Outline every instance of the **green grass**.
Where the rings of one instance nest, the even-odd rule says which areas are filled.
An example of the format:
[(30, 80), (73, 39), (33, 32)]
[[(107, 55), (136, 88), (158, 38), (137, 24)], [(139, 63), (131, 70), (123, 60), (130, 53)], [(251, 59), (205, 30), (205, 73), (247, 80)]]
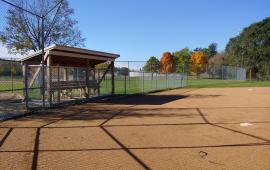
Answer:
[[(181, 86), (181, 80), (169, 80), (167, 81), (163, 79), (153, 80), (149, 79), (145, 79), (144, 81), (140, 78), (135, 77), (126, 80), (126, 84), (124, 79), (117, 77), (115, 80), (115, 94), (130, 94), (147, 92), (152, 91), (161, 90), (169, 88), (176, 88)], [(270, 87), (270, 81), (246, 81), (224, 80), (217, 80), (201, 79), (199, 80), (188, 80), (188, 84), (187, 88), (202, 88), (233, 87)], [(104, 80), (101, 84), (100, 92), (102, 94), (100, 95), (111, 94), (111, 80)], [(40, 99), (41, 97), (40, 93), (40, 89), (33, 89), (29, 91), (29, 97), (33, 99)], [(11, 81), (0, 81), (0, 90), (11, 90)], [(23, 83), (19, 81), (14, 81), (13, 88), (14, 89), (23, 89)], [(74, 95), (78, 95), (76, 91), (74, 89)], [(127, 89), (125, 91), (125, 84)], [(21, 90), (21, 94), (23, 91)]]
[(270, 81), (245, 81), (227, 80), (216, 80), (203, 79), (199, 80), (188, 80), (188, 88), (218, 88), (235, 87), (270, 87)]
[(11, 92), (12, 88), (14, 90), (19, 89), (23, 89), (24, 85), (23, 87), (23, 82), (21, 81), (14, 81), (13, 83), (10, 81), (0, 81), (0, 91), (5, 91), (10, 90)]
[[(115, 93), (118, 94), (130, 94), (147, 92), (151, 91), (160, 90), (168, 88), (173, 88), (180, 87), (181, 85), (181, 80), (169, 80), (161, 79), (155, 80), (157, 79), (150, 80), (152, 79), (145, 79), (143, 82), (142, 78), (135, 77), (131, 77), (131, 78), (126, 80), (126, 84), (124, 79), (118, 78), (115, 79)], [(111, 90), (111, 81), (109, 80), (104, 80), (101, 84), (101, 94), (110, 94)], [(126, 85), (126, 89), (125, 88)]]

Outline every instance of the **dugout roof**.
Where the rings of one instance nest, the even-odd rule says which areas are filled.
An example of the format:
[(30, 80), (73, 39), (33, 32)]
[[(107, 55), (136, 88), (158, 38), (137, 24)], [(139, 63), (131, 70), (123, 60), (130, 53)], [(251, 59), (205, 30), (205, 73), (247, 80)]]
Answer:
[[(45, 56), (44, 54), (45, 65), (46, 65), (46, 61), (50, 56), (50, 62), (51, 66), (55, 66), (57, 65), (61, 66), (76, 67), (87, 67), (89, 63), (91, 67), (97, 64), (102, 63), (109, 61), (115, 61), (116, 58), (120, 57), (120, 55), (116, 54), (98, 51), (67, 46), (57, 45), (52, 45), (44, 49)], [(19, 61), (29, 64), (40, 64), (42, 59), (42, 55), (41, 57), (42, 52), (41, 51), (37, 51), (30, 55), (21, 58)]]

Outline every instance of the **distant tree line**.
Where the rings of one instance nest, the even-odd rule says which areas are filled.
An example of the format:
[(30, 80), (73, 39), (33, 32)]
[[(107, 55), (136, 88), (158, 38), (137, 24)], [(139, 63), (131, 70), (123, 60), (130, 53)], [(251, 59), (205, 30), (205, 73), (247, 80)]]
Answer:
[(155, 56), (151, 56), (144, 66), (143, 69), (148, 72), (155, 72), (168, 73), (172, 72), (181, 73), (183, 70), (183, 65), (185, 65), (189, 70), (191, 74), (195, 74), (196, 72), (205, 70), (205, 64), (213, 64), (235, 66), (245, 68), (250, 75), (259, 79), (270, 80), (270, 16), (261, 21), (253, 24), (243, 29), (241, 33), (235, 37), (230, 39), (226, 46), (225, 51), (217, 52), (217, 43), (212, 43), (206, 48), (195, 48), (193, 51), (186, 47), (180, 50), (172, 53), (168, 52), (164, 53), (159, 61)]
[(164, 52), (160, 60), (153, 56), (149, 58), (149, 59), (146, 63), (143, 68), (144, 71), (149, 72), (171, 73), (173, 72), (178, 73), (186, 72), (187, 66), (188, 66), (192, 73), (193, 72), (199, 71), (196, 69), (198, 69), (202, 70), (208, 62), (209, 64), (214, 64), (212, 60), (211, 59), (215, 57), (218, 54), (217, 49), (217, 45), (216, 43), (212, 43), (207, 47), (209, 48), (197, 48), (192, 51), (188, 48), (187, 47), (180, 50), (172, 53), (170, 52)]
[(247, 27), (243, 29), (241, 33), (235, 37), (230, 39), (226, 47), (225, 52), (224, 64), (229, 65), (236, 65), (241, 67), (245, 67), (248, 71), (249, 70), (253, 77), (257, 76), (256, 77), (260, 79), (270, 79), (270, 17), (269, 17), (259, 22), (254, 23)]

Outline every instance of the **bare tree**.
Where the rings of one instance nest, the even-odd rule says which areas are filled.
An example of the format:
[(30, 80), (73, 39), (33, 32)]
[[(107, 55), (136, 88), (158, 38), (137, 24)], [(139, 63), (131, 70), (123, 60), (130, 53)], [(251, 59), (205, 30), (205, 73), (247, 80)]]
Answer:
[(42, 36), (42, 31), (41, 27), (42, 21), (41, 17), (45, 18), (44, 19), (44, 42), (45, 46), (52, 44), (66, 45), (75, 46), (79, 47), (84, 46), (85, 39), (81, 37), (81, 33), (76, 26), (77, 22), (75, 19), (71, 18), (71, 16), (75, 11), (71, 8), (70, 8), (67, 0), (13, 0), (12, 3), (22, 8), (32, 12), (33, 14), (28, 13), (19, 8), (12, 7), (8, 10), (6, 18), (7, 22), (4, 30), (0, 31), (0, 41), (8, 48), (10, 53), (19, 53), (24, 54), (31, 50), (35, 51), (40, 50), (42, 46), (41, 42)]

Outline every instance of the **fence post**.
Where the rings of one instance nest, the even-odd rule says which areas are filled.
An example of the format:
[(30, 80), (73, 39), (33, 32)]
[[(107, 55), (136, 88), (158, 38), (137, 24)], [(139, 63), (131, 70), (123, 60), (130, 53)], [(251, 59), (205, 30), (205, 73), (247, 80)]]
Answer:
[(12, 83), (11, 81), (12, 85), (12, 93), (14, 89), (13, 73), (13, 61), (11, 61), (11, 79)]
[(126, 78), (127, 74), (124, 74), (124, 90), (125, 96), (127, 93), (126, 82)]
[(157, 80), (158, 77), (156, 72), (156, 91), (158, 88), (157, 86), (158, 82), (158, 78)]
[(143, 73), (143, 86), (142, 93), (144, 93), (144, 70)]
[(166, 90), (168, 87), (168, 76), (167, 78), (168, 74), (166, 71)]
[(224, 75), (223, 70), (223, 65), (221, 65), (222, 78), (223, 81), (224, 78), (224, 76), (223, 73)]
[(89, 60), (87, 60), (86, 75), (86, 87), (87, 85), (86, 90), (88, 91), (84, 93), (86, 93), (86, 100), (89, 100), (90, 94), (90, 86), (89, 88), (90, 84), (89, 86), (90, 82), (89, 84), (90, 81), (89, 80), (90, 72), (89, 68), (90, 70), (90, 65)]
[[(98, 83), (100, 80), (100, 69), (96, 70), (98, 71)], [(98, 86), (98, 96), (100, 96), (100, 86)]]
[(182, 70), (181, 81), (181, 87), (183, 87), (183, 77), (185, 73), (185, 62), (182, 66)]
[(58, 90), (58, 94), (57, 98), (58, 102), (58, 105), (60, 105), (60, 95), (61, 91), (60, 86), (60, 68), (58, 64), (57, 67), (57, 80), (58, 88), (57, 86)]
[(127, 61), (128, 65), (128, 71), (129, 75), (128, 78), (128, 85), (130, 89), (130, 61)]
[(52, 70), (51, 61), (51, 56), (49, 55), (47, 59), (47, 89), (48, 97), (49, 107), (53, 106), (52, 105), (52, 93), (51, 89), (52, 79), (52, 74), (51, 76), (52, 72), (51, 68)]
[(28, 68), (27, 63), (24, 63), (23, 66), (23, 70), (24, 84), (24, 100), (26, 105), (27, 111), (29, 107), (28, 102), (28, 77), (27, 72), (28, 74)]
[(112, 91), (111, 92), (113, 96), (115, 93), (115, 83), (114, 70), (114, 63), (112, 60), (111, 65), (111, 74), (112, 78), (111, 76), (112, 90), (111, 88)]
[(249, 79), (251, 82), (252, 78), (252, 70), (250, 68), (249, 73)]

